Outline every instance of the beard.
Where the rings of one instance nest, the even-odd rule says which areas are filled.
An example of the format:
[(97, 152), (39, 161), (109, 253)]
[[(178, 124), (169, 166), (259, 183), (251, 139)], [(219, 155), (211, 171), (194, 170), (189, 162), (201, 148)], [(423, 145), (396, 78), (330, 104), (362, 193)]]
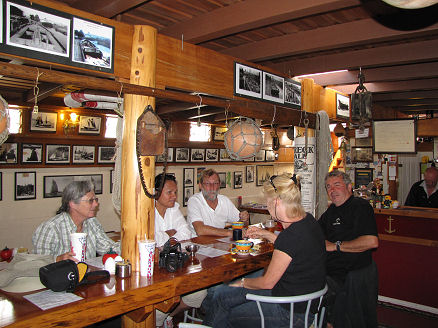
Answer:
[(206, 200), (210, 201), (214, 201), (216, 200), (219, 193), (219, 191), (208, 191), (202, 190), (202, 194)]

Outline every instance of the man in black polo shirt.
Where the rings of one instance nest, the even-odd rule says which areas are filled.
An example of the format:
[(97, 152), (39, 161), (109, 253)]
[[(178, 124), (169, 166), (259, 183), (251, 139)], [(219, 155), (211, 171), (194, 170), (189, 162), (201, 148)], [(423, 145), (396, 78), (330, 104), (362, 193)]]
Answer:
[(424, 176), (424, 180), (419, 181), (413, 184), (405, 202), (405, 205), (408, 206), (425, 207), (438, 208), (438, 169), (435, 167), (430, 167), (425, 170)]
[(328, 311), (327, 319), (335, 328), (348, 327), (377, 327), (376, 307), (377, 303), (377, 269), (370, 252), (378, 246), (377, 228), (373, 209), (367, 201), (352, 195), (352, 186), (349, 176), (343, 172), (335, 170), (327, 174), (325, 181), (326, 190), (332, 203), (319, 220), (320, 225), (325, 235), (326, 241), (327, 261), (326, 266), (327, 270), (329, 290), (327, 295)]

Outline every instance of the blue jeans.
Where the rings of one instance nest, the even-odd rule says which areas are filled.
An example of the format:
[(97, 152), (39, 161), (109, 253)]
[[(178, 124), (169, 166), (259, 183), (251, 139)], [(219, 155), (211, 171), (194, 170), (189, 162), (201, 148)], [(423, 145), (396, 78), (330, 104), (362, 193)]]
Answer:
[[(261, 323), (260, 315), (257, 306), (256, 302), (246, 300), (246, 293), (271, 296), (271, 290), (253, 290), (237, 287), (231, 287), (223, 284), (221, 287), (216, 289), (212, 306), (206, 314), (203, 324), (212, 326), (214, 328), (249, 328), (260, 327)], [(265, 327), (279, 328), (284, 327), (289, 327), (290, 312), (278, 304), (262, 303), (262, 308), (265, 319)], [(294, 313), (294, 327), (299, 328), (304, 326), (304, 314), (298, 313)]]

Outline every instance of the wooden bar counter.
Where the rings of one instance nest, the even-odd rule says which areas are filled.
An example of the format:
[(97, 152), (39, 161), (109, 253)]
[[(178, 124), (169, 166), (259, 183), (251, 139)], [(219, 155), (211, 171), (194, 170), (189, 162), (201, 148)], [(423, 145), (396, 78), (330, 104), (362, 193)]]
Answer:
[[(260, 244), (260, 248), (256, 255), (241, 256), (228, 254), (212, 258), (197, 254), (193, 260), (189, 259), (188, 264), (175, 273), (170, 273), (159, 267), (156, 257), (153, 278), (140, 277), (138, 272), (134, 272), (130, 278), (119, 278), (112, 275), (109, 280), (91, 285), (78, 287), (74, 293), (84, 298), (79, 301), (44, 311), (43, 311), (22, 297), (28, 293), (14, 293), (0, 292), (0, 327), (10, 326), (17, 327), (58, 327), (62, 326), (75, 327), (81, 327), (119, 315), (124, 314), (131, 315), (132, 320), (137, 322), (141, 321), (156, 307), (163, 306), (163, 301), (172, 304), (179, 299), (180, 295), (208, 287), (217, 283), (226, 282), (241, 275), (263, 268), (269, 263), (272, 255), (273, 245), (267, 242)], [(192, 239), (192, 241), (201, 244), (207, 244), (212, 247), (224, 250), (230, 250), (230, 243), (224, 243), (216, 240), (216, 237), (204, 236)]]

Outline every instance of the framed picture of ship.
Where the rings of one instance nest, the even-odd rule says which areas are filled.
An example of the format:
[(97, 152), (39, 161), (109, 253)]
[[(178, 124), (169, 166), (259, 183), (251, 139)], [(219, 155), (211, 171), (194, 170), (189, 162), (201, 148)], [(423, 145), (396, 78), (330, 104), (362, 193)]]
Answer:
[(94, 186), (95, 190), (95, 194), (102, 194), (103, 174), (87, 174), (85, 175), (68, 175), (48, 176), (44, 176), (43, 181), (44, 190), (43, 193), (43, 197), (46, 198), (61, 197), (64, 189), (68, 184), (74, 181), (90, 181)]
[(101, 117), (86, 116), (82, 116), (80, 117), (79, 128), (79, 134), (88, 134), (99, 135), (100, 133), (101, 121)]
[(47, 146), (46, 144), (46, 164), (69, 164), (70, 162), (70, 145), (52, 145), (48, 144)]
[(32, 114), (31, 119), (30, 131), (52, 132), (56, 132), (57, 122), (57, 113), (49, 112), (39, 112), (35, 114)]

